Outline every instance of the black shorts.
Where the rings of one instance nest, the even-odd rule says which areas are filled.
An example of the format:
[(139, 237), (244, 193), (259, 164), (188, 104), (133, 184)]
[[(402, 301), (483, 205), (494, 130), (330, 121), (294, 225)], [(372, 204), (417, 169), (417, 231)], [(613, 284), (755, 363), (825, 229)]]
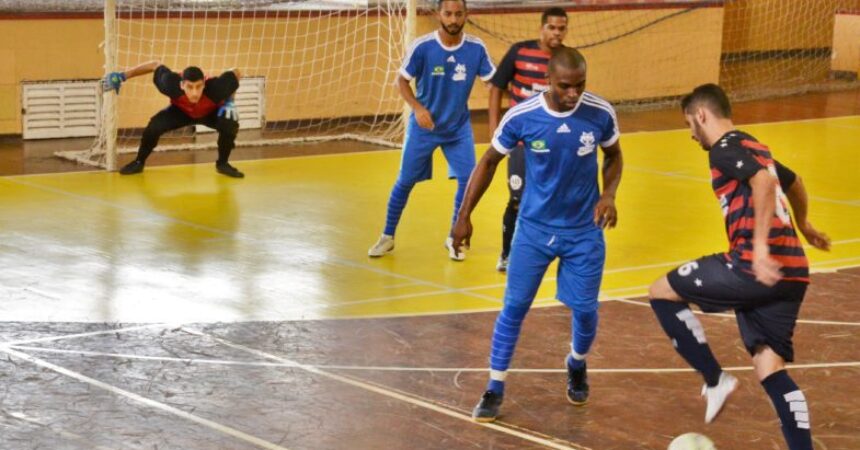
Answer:
[(746, 348), (750, 354), (754, 356), (757, 346), (767, 345), (788, 362), (794, 359), (792, 337), (802, 301), (807, 287), (806, 283), (782, 281), (771, 287), (766, 286), (758, 282), (751, 276), (730, 267), (729, 263), (723, 254), (715, 254), (687, 263), (668, 273), (667, 277), (671, 287), (680, 297), (697, 305), (704, 312), (717, 312), (734, 310), (742, 339)]
[(508, 186), (511, 200), (517, 202), (521, 200), (523, 191), (525, 186), (525, 151), (522, 144), (518, 144), (510, 154), (508, 160)]

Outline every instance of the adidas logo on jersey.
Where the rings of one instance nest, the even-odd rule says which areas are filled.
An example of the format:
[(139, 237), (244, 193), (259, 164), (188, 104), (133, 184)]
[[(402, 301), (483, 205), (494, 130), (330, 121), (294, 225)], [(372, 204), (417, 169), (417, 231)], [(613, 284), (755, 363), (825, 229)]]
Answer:
[(451, 55), (447, 60), (447, 62), (451, 63), (455, 63), (456, 61), (456, 60), (454, 56), (455, 55)]
[(562, 125), (561, 126), (557, 128), (557, 133), (571, 133), (571, 131), (569, 127), (568, 127), (566, 123), (562, 123)]

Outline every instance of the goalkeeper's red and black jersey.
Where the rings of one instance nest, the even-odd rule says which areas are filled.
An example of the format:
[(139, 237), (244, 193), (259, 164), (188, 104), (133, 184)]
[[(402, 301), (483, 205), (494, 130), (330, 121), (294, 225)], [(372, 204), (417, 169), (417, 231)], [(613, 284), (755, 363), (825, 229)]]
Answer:
[(490, 83), (501, 89), (507, 89), (510, 95), (510, 106), (513, 106), (536, 94), (544, 92), (548, 89), (547, 73), (549, 60), (551, 55), (541, 49), (537, 40), (518, 42), (509, 48)]
[(209, 115), (234, 94), (240, 85), (238, 79), (233, 71), (227, 71), (217, 77), (206, 78), (203, 92), (199, 101), (195, 104), (191, 103), (181, 88), (182, 78), (180, 74), (171, 71), (168, 67), (161, 65), (155, 70), (153, 80), (155, 85), (161, 93), (169, 97), (171, 104), (177, 107), (190, 117), (194, 119), (200, 119)]
[(796, 175), (773, 159), (770, 150), (751, 136), (737, 130), (726, 134), (712, 146), (709, 155), (713, 190), (720, 203), (725, 220), (725, 225), (730, 248), (725, 255), (728, 261), (743, 273), (752, 274), (751, 266), (753, 246), (752, 242), (755, 224), (755, 208), (749, 179), (763, 168), (780, 181), (776, 195), (776, 209), (772, 218), (768, 241), (771, 256), (782, 264), (783, 279), (787, 281), (809, 282), (808, 262), (792, 223), (783, 189), (789, 189)]

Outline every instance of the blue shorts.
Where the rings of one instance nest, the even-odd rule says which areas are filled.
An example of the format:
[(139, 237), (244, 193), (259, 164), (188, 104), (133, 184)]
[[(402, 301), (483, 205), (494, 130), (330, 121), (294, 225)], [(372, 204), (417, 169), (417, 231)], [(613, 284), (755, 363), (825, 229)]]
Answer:
[(441, 147), (449, 167), (448, 178), (468, 179), (475, 166), (475, 145), (471, 127), (468, 121), (454, 133), (442, 135), (424, 129), (411, 122), (408, 126), (402, 156), (399, 178), (401, 182), (409, 184), (431, 179), (432, 175), (432, 155), (436, 148)]
[(507, 272), (507, 283), (504, 300), (506, 305), (523, 306), (530, 306), (537, 292), (547, 268), (557, 256), (560, 261), (558, 266), (556, 298), (570, 308), (581, 312), (589, 312), (598, 310), (598, 296), (605, 260), (605, 243), (602, 230), (595, 226), (574, 232), (556, 233), (538, 227), (523, 220), (518, 220), (509, 258), (509, 264)]

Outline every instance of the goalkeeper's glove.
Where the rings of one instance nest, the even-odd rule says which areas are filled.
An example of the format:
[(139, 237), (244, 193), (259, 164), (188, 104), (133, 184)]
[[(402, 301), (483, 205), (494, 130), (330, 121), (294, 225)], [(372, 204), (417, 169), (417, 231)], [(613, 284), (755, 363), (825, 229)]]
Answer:
[(112, 72), (107, 74), (102, 81), (102, 88), (104, 93), (111, 90), (115, 90), (118, 95), (122, 82), (126, 81), (126, 75), (122, 72)]
[(218, 112), (218, 116), (229, 120), (238, 121), (239, 120), (238, 111), (236, 107), (233, 99), (228, 99), (219, 107)]

